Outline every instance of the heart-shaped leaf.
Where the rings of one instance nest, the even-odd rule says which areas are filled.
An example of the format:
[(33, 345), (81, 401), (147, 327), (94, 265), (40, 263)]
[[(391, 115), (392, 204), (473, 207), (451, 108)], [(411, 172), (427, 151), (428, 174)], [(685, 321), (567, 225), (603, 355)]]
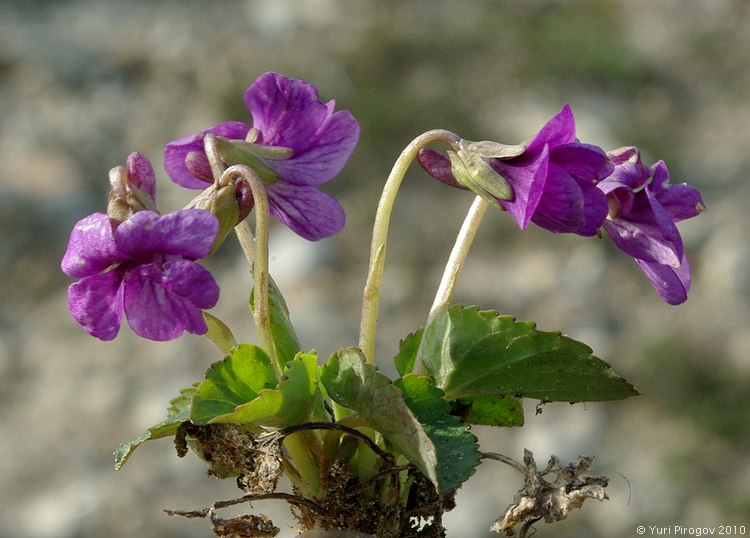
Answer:
[(545, 401), (565, 401), (572, 402), (618, 400), (639, 394), (628, 382), (616, 375), (608, 364), (592, 354), (592, 350), (584, 344), (559, 333), (538, 331), (532, 322), (518, 322), (510, 316), (500, 316), (495, 312), (455, 305), (436, 316), (425, 332), (420, 353), (425, 368), (434, 376), (437, 386), (444, 390), (446, 400), (505, 395), (534, 398)]

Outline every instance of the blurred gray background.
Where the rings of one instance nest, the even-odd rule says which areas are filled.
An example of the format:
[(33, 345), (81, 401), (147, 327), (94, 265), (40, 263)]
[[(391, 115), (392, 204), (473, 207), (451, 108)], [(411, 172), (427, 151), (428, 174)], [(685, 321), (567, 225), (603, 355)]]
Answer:
[[(270, 70), (309, 80), (362, 122), (361, 143), (343, 174), (323, 188), (339, 198), (347, 211), (348, 226), (336, 237), (311, 245), (276, 225), (271, 232), (272, 272), (284, 291), (303, 345), (326, 357), (341, 346), (356, 344), (372, 219), (382, 185), (398, 153), (415, 136), (429, 128), (448, 128), (467, 138), (517, 143), (529, 137), (567, 101), (574, 107), (580, 139), (608, 148), (639, 145), (648, 164), (664, 158), (674, 180), (700, 187), (709, 211), (680, 227), (695, 274), (689, 301), (676, 308), (663, 303), (634, 263), (605, 240), (552, 235), (533, 227), (521, 233), (507, 215), (492, 213), (486, 219), (460, 282), (455, 301), (495, 309), (584, 341), (644, 393), (628, 401), (585, 405), (549, 404), (536, 416), (533, 401), (527, 404), (527, 426), (511, 430), (476, 429), (484, 449), (518, 458), (527, 446), (543, 465), (551, 453), (570, 461), (580, 454), (595, 455), (596, 470), (610, 476), (609, 502), (590, 502), (563, 523), (539, 526), (539, 536), (635, 536), (636, 525), (687, 526), (750, 525), (750, 256), (747, 170), (750, 163), (750, 4), (744, 0), (396, 1), (335, 0), (193, 1), (1, 1), (0, 7), (0, 536), (11, 538), (209, 537), (209, 523), (167, 517), (162, 508), (193, 509), (240, 494), (232, 482), (208, 479), (196, 457), (177, 458), (169, 439), (144, 444), (120, 472), (114, 472), (112, 451), (164, 417), (167, 402), (219, 358), (210, 343), (192, 334), (167, 344), (141, 341), (125, 326), (112, 344), (86, 336), (66, 312), (66, 278), (58, 268), (73, 222), (105, 207), (108, 171), (137, 149), (158, 167), (160, 207), (178, 209), (194, 195), (170, 184), (160, 165), (165, 143), (226, 119), (248, 120), (241, 93), (260, 73)], [(416, 168), (409, 174), (395, 206), (377, 351), (382, 362), (389, 363), (399, 340), (423, 322), (454, 237), (472, 196), (439, 185)], [(520, 475), (501, 464), (487, 462), (462, 489), (447, 522), (449, 537), (483, 537), (522, 483)], [(232, 240), (206, 264), (216, 272), (223, 293), (216, 311), (245, 340), (253, 337), (245, 300), (251, 281)], [(292, 535), (284, 506), (258, 502), (253, 509), (271, 515), (287, 537)]]

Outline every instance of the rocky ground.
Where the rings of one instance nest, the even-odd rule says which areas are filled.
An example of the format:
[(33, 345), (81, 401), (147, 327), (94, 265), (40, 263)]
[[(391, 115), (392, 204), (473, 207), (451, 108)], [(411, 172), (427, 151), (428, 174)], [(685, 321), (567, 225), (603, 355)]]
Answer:
[[(7, 1), (0, 2), (0, 337), (0, 536), (29, 538), (209, 536), (208, 524), (167, 517), (161, 508), (195, 509), (238, 494), (233, 484), (207, 478), (196, 458), (177, 459), (168, 440), (144, 444), (120, 472), (113, 471), (113, 450), (162, 418), (167, 401), (218, 358), (210, 344), (193, 335), (165, 344), (140, 341), (126, 327), (112, 344), (88, 338), (67, 314), (60, 261), (72, 223), (105, 203), (108, 170), (137, 149), (159, 164), (164, 143), (225, 119), (246, 119), (241, 93), (262, 71), (273, 70), (309, 80), (362, 121), (361, 144), (343, 175), (326, 187), (347, 208), (348, 228), (335, 238), (311, 245), (276, 226), (272, 231), (272, 273), (285, 293), (302, 342), (324, 356), (356, 341), (371, 223), (378, 194), (394, 159), (411, 138), (428, 128), (445, 127), (471, 139), (524, 140), (566, 101), (574, 107), (581, 139), (609, 148), (627, 144), (640, 145), (647, 160), (666, 159), (674, 178), (701, 188), (709, 211), (680, 227), (695, 274), (690, 300), (676, 309), (662, 303), (633, 263), (604, 241), (552, 236), (536, 228), (520, 233), (503, 214), (488, 216), (460, 282), (456, 300), (537, 321), (542, 330), (560, 330), (588, 343), (644, 394), (618, 404), (546, 405), (538, 416), (529, 402), (526, 428), (506, 431), (478, 430), (484, 448), (519, 458), (525, 446), (544, 462), (550, 453), (571, 461), (579, 454), (595, 454), (595, 468), (611, 477), (608, 502), (590, 505), (555, 527), (540, 526), (540, 536), (633, 536), (636, 525), (687, 526), (750, 525), (750, 330), (750, 258), (747, 168), (750, 163), (750, 6), (742, 0), (641, 0), (505, 2), (289, 0), (245, 1)], [(454, 235), (471, 198), (438, 185), (417, 171), (408, 177), (394, 215), (378, 351), (380, 357), (392, 356), (399, 339), (422, 324)], [(458, 507), (448, 518), (448, 536), (484, 536), (522, 482), (511, 469), (485, 464), (459, 493)], [(250, 281), (238, 252), (231, 249), (208, 262), (223, 288), (217, 312), (244, 338), (253, 338), (244, 301)], [(190, 199), (159, 172), (161, 206), (177, 208)], [(259, 505), (290, 537), (284, 506)]]

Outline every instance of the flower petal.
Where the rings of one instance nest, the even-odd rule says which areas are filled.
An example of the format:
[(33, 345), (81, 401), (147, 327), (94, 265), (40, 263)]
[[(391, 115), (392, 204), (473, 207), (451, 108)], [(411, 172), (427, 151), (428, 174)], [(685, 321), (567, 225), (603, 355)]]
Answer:
[(606, 195), (596, 187), (593, 183), (575, 178), (570, 175), (561, 167), (554, 162), (550, 162), (550, 169), (543, 194), (532, 220), (537, 225), (555, 233), (573, 233), (585, 236), (591, 236), (596, 235), (608, 213), (608, 205)]
[(628, 214), (624, 214), (618, 218), (605, 220), (603, 226), (617, 246), (626, 253), (638, 259), (663, 265), (678, 266), (683, 253), (681, 238), (679, 232), (668, 214), (651, 195), (645, 191), (641, 191), (634, 201), (632, 209)]
[(574, 116), (569, 105), (565, 104), (559, 113), (554, 116), (548, 121), (531, 141), (526, 150), (532, 152), (538, 151), (545, 144), (552, 148), (564, 144), (572, 143), (576, 141)]
[(125, 260), (127, 256), (123, 254), (117, 249), (113, 236), (112, 225), (107, 215), (102, 213), (95, 213), (77, 222), (72, 231), (67, 248), (61, 263), (61, 267), (64, 273), (74, 278), (79, 278), (96, 275), (115, 263)]
[(246, 90), (244, 100), (253, 118), (253, 127), (259, 130), (258, 144), (292, 148), (292, 156), (287, 159), (264, 159), (267, 165), (286, 181), (300, 185), (316, 185), (330, 180), (340, 172), (353, 151), (358, 141), (360, 128), (356, 119), (347, 111), (333, 112), (335, 101), (324, 103), (319, 100), (317, 88), (303, 80), (289, 78), (270, 72), (261, 76)]
[(219, 290), (210, 272), (196, 263), (185, 260), (177, 260), (165, 263), (161, 266), (157, 263), (142, 264), (132, 268), (126, 274), (123, 282), (124, 294), (124, 309), (130, 325), (134, 332), (142, 337), (158, 341), (170, 340), (178, 337), (185, 331), (197, 334), (203, 334), (208, 330), (200, 310), (213, 307), (218, 300)]
[(331, 111), (328, 106), (320, 101), (316, 87), (304, 80), (289, 78), (270, 71), (262, 75), (248, 87), (244, 95), (244, 101), (253, 118), (253, 127), (259, 131), (259, 137), (256, 142), (265, 145), (290, 147), (295, 152), (307, 149), (320, 126), (330, 115)]
[(297, 234), (308, 240), (315, 241), (335, 234), (343, 228), (345, 221), (344, 210), (334, 198), (312, 186), (300, 186), (282, 182), (266, 186), (271, 214)]
[(507, 160), (494, 159), (489, 162), (492, 168), (502, 176), (510, 185), (514, 193), (513, 199), (509, 201), (499, 200), (500, 204), (507, 210), (516, 221), (521, 229), (525, 229), (535, 212), (542, 196), (547, 178), (549, 159), (549, 147), (545, 145), (535, 153), (527, 151), (519, 157)]
[(236, 121), (231, 121), (218, 124), (212, 127), (169, 143), (166, 147), (164, 155), (164, 166), (167, 173), (174, 182), (186, 188), (199, 189), (205, 189), (207, 186), (206, 182), (192, 175), (185, 164), (185, 159), (188, 153), (192, 151), (205, 154), (203, 142), (206, 133), (211, 133), (231, 139), (245, 139), (250, 127), (244, 123)]
[(635, 259), (655, 289), (659, 294), (668, 304), (675, 305), (680, 304), (686, 301), (688, 292), (691, 284), (690, 267), (687, 258), (683, 255), (680, 265), (676, 267)]
[(121, 284), (123, 275), (123, 269), (117, 268), (105, 273), (83, 278), (78, 282), (71, 284), (68, 289), (68, 306), (72, 315), (88, 334), (105, 341), (114, 339), (119, 331), (123, 310), (123, 297)]
[(218, 219), (209, 211), (201, 209), (183, 209), (160, 215), (151, 211), (140, 211), (118, 226), (115, 232), (115, 241), (121, 251), (133, 256), (155, 253), (178, 255), (196, 259), (207, 256), (217, 236), (219, 225)]
[(578, 143), (572, 143), (555, 147), (550, 153), (550, 160), (565, 169), (567, 173), (578, 179), (594, 184), (606, 178), (612, 174), (614, 167), (604, 150), (593, 145)]
[(685, 184), (679, 184), (671, 185), (669, 182), (669, 174), (666, 166), (663, 161), (658, 161), (651, 169), (653, 179), (648, 188), (650, 192), (654, 193), (658, 201), (676, 222), (696, 216), (705, 209), (704, 205), (700, 192), (695, 188)]

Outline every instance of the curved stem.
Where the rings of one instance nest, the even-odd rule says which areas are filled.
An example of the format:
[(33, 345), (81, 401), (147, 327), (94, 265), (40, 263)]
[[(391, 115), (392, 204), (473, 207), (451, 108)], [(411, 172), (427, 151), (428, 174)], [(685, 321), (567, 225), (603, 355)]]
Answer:
[(267, 195), (262, 180), (248, 167), (244, 165), (233, 165), (226, 169), (221, 176), (220, 182), (224, 183), (240, 177), (244, 178), (250, 186), (255, 204), (255, 239), (245, 219), (239, 223), (235, 228), (241, 247), (250, 266), (254, 281), (254, 305), (253, 314), (260, 346), (269, 354), (276, 369), (277, 375), (281, 376), (282, 370), (276, 359), (272, 336), (268, 302), (269, 275), (268, 266), (268, 232), (269, 210)]
[(401, 183), (409, 166), (416, 156), (419, 150), (434, 142), (444, 142), (457, 149), (460, 138), (456, 135), (447, 130), (438, 129), (425, 132), (414, 139), (402, 152), (396, 161), (386, 182), (379, 203), (374, 223), (370, 254), (368, 274), (363, 294), (362, 316), (361, 317), (359, 346), (369, 363), (374, 363), (375, 340), (381, 288), (385, 259), (388, 228), (394, 202)]
[(425, 329), (437, 315), (448, 308), (455, 290), (457, 280), (482, 220), (489, 206), (488, 202), (478, 195), (474, 200), (467, 214), (460, 230), (446, 266), (425, 326)]
[[(446, 310), (450, 305), (459, 275), (483, 218), (490, 204), (480, 196), (476, 196), (468, 212), (460, 229), (447, 263), (426, 322), (422, 336), (423, 343), (427, 328), (437, 315)], [(423, 371), (422, 352), (422, 343), (420, 343), (413, 371)]]

